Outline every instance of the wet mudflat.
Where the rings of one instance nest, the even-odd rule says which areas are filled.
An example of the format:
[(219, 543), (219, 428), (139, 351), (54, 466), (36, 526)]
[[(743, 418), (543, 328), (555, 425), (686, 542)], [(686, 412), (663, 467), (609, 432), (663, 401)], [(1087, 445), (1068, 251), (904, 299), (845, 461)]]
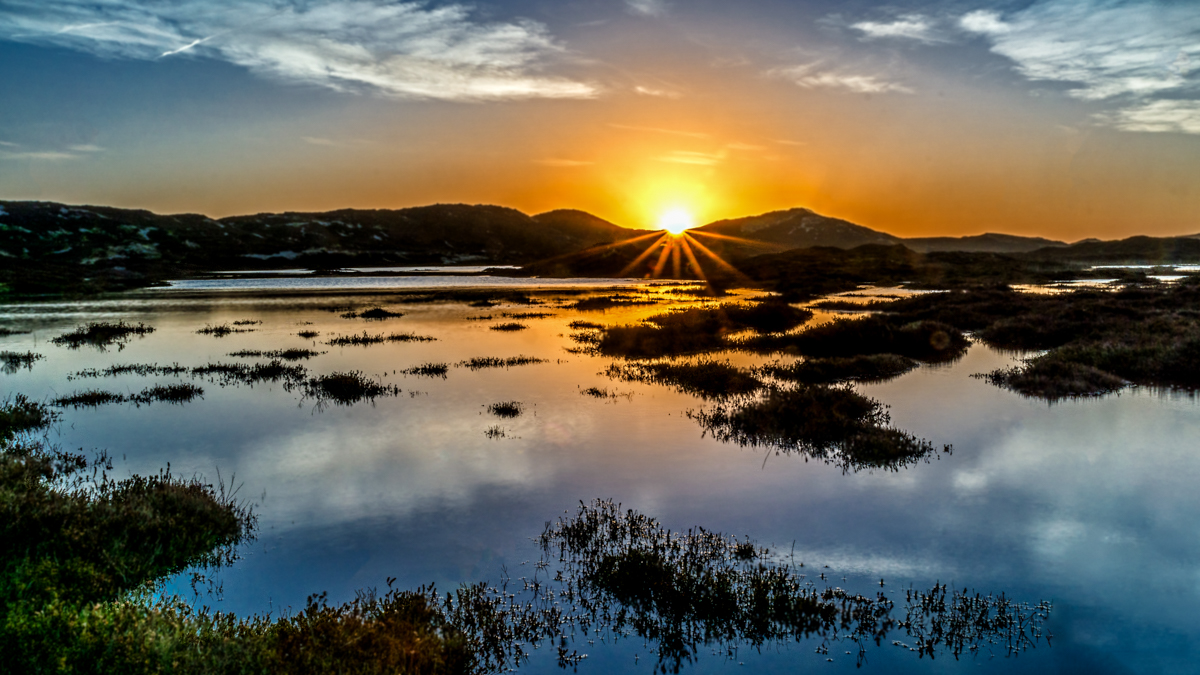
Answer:
[[(703, 672), (746, 667), (783, 672), (820, 667), (888, 672), (975, 671), (1024, 672), (1188, 672), (1199, 632), (1188, 622), (1200, 594), (1194, 563), (1200, 558), (1200, 499), (1191, 487), (1200, 474), (1192, 440), (1200, 436), (1200, 409), (1190, 396), (1134, 387), (1112, 395), (1046, 404), (970, 376), (1018, 365), (1023, 354), (1003, 354), (976, 342), (950, 359), (898, 346), (904, 359), (855, 359), (831, 348), (806, 368), (795, 355), (732, 348), (663, 362), (589, 352), (572, 334), (608, 326), (632, 326), (676, 310), (694, 313), (656, 326), (703, 319), (698, 310), (744, 299), (726, 296), (709, 302), (684, 294), (605, 290), (595, 296), (627, 298), (594, 310), (577, 295), (490, 300), (494, 321), (478, 321), (482, 299), (410, 302), (391, 296), (155, 299), (117, 305), (3, 308), (5, 327), (32, 332), (0, 337), (0, 350), (46, 356), (1, 375), (4, 390), (48, 401), (90, 388), (132, 398), (152, 387), (190, 384), (204, 388), (203, 395), (178, 404), (65, 406), (50, 438), (65, 448), (109, 449), (119, 472), (152, 474), (167, 463), (182, 475), (233, 475), (258, 505), (260, 535), (238, 563), (222, 572), (221, 610), (249, 613), (303, 606), (307, 595), (327, 591), (334, 602), (351, 600), (357, 588), (436, 584), (445, 591), (464, 583), (533, 577), (545, 523), (576, 514), (581, 502), (610, 498), (679, 531), (698, 526), (742, 537), (786, 556), (797, 579), (870, 599), (882, 592), (900, 621), (912, 592), (1002, 594), (1016, 602), (1053, 602), (1043, 627), (1055, 637), (1013, 657), (1002, 648), (920, 656), (904, 635), (860, 648), (811, 635), (801, 640), (690, 642), (683, 668)], [(878, 402), (863, 418), (934, 449), (916, 461), (893, 465), (838, 462), (843, 446), (740, 444), (700, 421), (741, 403), (705, 395), (714, 377), (778, 388), (825, 386)], [(575, 634), (570, 649), (587, 655), (579, 672), (650, 672), (663, 661), (664, 642), (632, 632), (626, 637)], [(108, 348), (58, 346), (50, 339), (97, 322), (152, 326)], [(714, 332), (722, 349), (743, 341), (812, 344), (731, 323)], [(279, 367), (304, 369), (275, 379), (251, 376), (291, 349), (312, 351)], [(530, 672), (556, 672), (555, 655), (547, 646), (531, 651)], [(398, 315), (377, 324), (346, 316), (378, 307)], [(253, 329), (216, 338), (196, 331), (225, 325)], [(609, 561), (609, 573), (626, 563), (661, 568), (647, 556)], [(813, 318), (790, 334), (840, 315), (815, 308)], [(519, 319), (524, 330), (490, 330), (506, 319)], [(748, 384), (737, 393), (764, 401), (769, 395)], [(942, 344), (930, 329), (919, 344)], [(914, 329), (894, 333), (904, 346)], [(363, 334), (381, 341), (337, 340)], [(392, 334), (435, 338), (387, 340)], [(323, 383), (336, 395), (317, 395)]]

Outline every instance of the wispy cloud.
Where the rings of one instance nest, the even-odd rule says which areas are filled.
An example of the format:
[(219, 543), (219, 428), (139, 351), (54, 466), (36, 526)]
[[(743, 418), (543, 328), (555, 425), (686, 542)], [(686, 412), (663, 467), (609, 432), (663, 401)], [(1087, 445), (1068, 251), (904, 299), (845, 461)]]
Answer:
[(626, 5), (630, 12), (638, 15), (647, 16), (662, 16), (666, 14), (668, 10), (667, 3), (663, 0), (626, 0)]
[(711, 134), (700, 132), (685, 131), (665, 128), (628, 125), (613, 123), (609, 123), (609, 127), (622, 130), (655, 133), (673, 135), (694, 138), (709, 138)]
[(87, 153), (96, 153), (105, 151), (105, 148), (92, 144), (81, 144), (77, 145), (68, 146), (68, 149), (74, 152)]
[(658, 161), (681, 164), (704, 166), (714, 166), (722, 162), (726, 156), (726, 152), (709, 153), (693, 151), (673, 151), (665, 155), (656, 158)]
[(567, 52), (540, 23), (523, 20), (487, 23), (474, 20), (469, 7), (456, 4), (434, 7), (425, 2), (396, 2), (388, 0), (333, 0), (319, 4), (302, 0), (276, 0), (268, 4), (251, 0), (229, 0), (217, 8), (203, 0), (101, 0), (8, 0), (0, 5), (0, 39), (70, 48), (110, 58), (155, 59), (182, 56), (220, 59), (272, 77), (348, 91), (368, 90), (399, 97), (474, 101), (531, 98), (591, 98), (599, 94), (597, 85), (544, 72)]
[(7, 159), (16, 159), (35, 160), (52, 161), (71, 160), (80, 157), (79, 155), (67, 152), (55, 151), (44, 151), (12, 152), (0, 151), (0, 158)]
[(644, 86), (635, 86), (633, 91), (641, 95), (657, 97), (671, 98), (675, 99), (679, 98), (683, 95), (677, 91), (661, 88), (656, 88)]
[(904, 85), (886, 80), (878, 76), (844, 72), (839, 70), (823, 70), (820, 63), (814, 63), (771, 69), (766, 75), (787, 79), (804, 88), (826, 88), (841, 89), (856, 93), (872, 94), (893, 93), (910, 94), (915, 93), (912, 89)]
[(1167, 3), (1144, 0), (1043, 0), (1007, 15), (981, 9), (962, 16), (959, 23), (962, 29), (985, 37), (991, 44), (991, 50), (1014, 61), (1017, 71), (1031, 80), (1069, 83), (1068, 95), (1088, 101), (1115, 101), (1122, 107), (1115, 112), (1097, 116), (1124, 130), (1200, 133), (1193, 123), (1200, 86), (1188, 73), (1200, 67), (1200, 13), (1192, 3)]
[(934, 23), (928, 18), (918, 15), (907, 15), (890, 22), (864, 21), (852, 24), (851, 27), (863, 33), (865, 38), (870, 39), (898, 38), (915, 40), (929, 44), (947, 41), (935, 29)]
[(1186, 100), (1159, 100), (1142, 105), (1126, 108), (1110, 114), (1097, 115), (1099, 120), (1126, 131), (1155, 132), (1167, 132), (1200, 134), (1200, 101)]

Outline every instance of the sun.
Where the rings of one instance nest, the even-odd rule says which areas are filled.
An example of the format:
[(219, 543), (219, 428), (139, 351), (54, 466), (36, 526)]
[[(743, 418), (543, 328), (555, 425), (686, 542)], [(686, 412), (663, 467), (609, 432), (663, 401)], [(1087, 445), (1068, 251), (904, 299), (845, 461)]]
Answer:
[(663, 213), (660, 217), (658, 223), (660, 229), (665, 230), (673, 235), (678, 235), (695, 226), (692, 214), (684, 208), (672, 208)]

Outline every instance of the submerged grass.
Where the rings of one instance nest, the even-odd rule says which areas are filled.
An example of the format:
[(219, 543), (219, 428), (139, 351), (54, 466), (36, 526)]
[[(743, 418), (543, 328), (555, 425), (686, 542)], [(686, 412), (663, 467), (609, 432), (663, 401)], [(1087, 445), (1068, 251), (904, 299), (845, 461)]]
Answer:
[(15, 374), (21, 369), (31, 370), (35, 362), (39, 360), (45, 359), (45, 356), (31, 351), (22, 353), (18, 352), (4, 351), (0, 351), (0, 370), (8, 374)]
[(517, 356), (504, 358), (496, 357), (476, 357), (459, 362), (456, 366), (465, 367), (471, 370), (477, 370), (491, 368), (508, 368), (519, 366), (537, 364), (548, 362), (548, 360), (535, 357), (521, 355)]
[(440, 377), (446, 380), (448, 376), (449, 364), (441, 363), (428, 362), (423, 364), (405, 369), (399, 372), (405, 375), (411, 375), (425, 377)]
[(261, 357), (289, 361), (306, 360), (323, 354), (327, 352), (298, 348), (289, 348), (285, 349), (264, 351), (254, 350), (244, 350), (228, 354), (228, 356), (236, 358), (256, 358)]
[(394, 318), (404, 317), (404, 313), (393, 312), (378, 306), (361, 311), (356, 311), (352, 310), (341, 314), (340, 317), (349, 319), (358, 318), (379, 321)]
[(90, 378), (113, 377), (125, 375), (136, 375), (145, 377), (152, 376), (177, 376), (189, 372), (189, 368), (181, 366), (177, 363), (167, 366), (160, 366), (156, 364), (115, 364), (103, 369), (90, 368), (77, 371), (67, 377), (68, 381), (79, 378)]
[(487, 411), (491, 414), (503, 418), (514, 418), (520, 416), (524, 411), (524, 405), (516, 401), (508, 401), (487, 405)]
[(412, 333), (393, 333), (386, 335), (382, 334), (372, 335), (365, 331), (360, 335), (340, 336), (333, 338), (326, 343), (331, 346), (364, 346), (389, 342), (421, 342), (436, 341), (434, 337), (417, 335)]
[(765, 385), (751, 373), (725, 362), (704, 359), (693, 362), (660, 362), (654, 363), (612, 364), (603, 373), (609, 377), (628, 382), (656, 383), (674, 387), (680, 391), (707, 399), (722, 399), (753, 394)]
[(750, 306), (728, 303), (711, 308), (687, 308), (652, 316), (640, 325), (611, 326), (603, 328), (594, 351), (605, 356), (616, 356), (633, 359), (645, 359), (715, 351), (731, 347), (726, 335), (749, 329), (761, 334), (787, 331), (812, 317), (812, 312), (779, 302), (762, 302)]
[(529, 326), (516, 322), (507, 322), (505, 323), (501, 323), (489, 326), (489, 329), (494, 331), (511, 332), (526, 330)]
[(4, 445), (15, 435), (45, 429), (59, 419), (60, 413), (51, 409), (47, 404), (30, 399), (24, 394), (19, 393), (8, 397), (0, 405), (0, 446)]
[(154, 328), (143, 323), (127, 324), (122, 320), (115, 323), (107, 322), (91, 322), (77, 327), (74, 331), (57, 336), (50, 341), (54, 344), (74, 349), (87, 345), (95, 347), (103, 351), (106, 347), (116, 344), (120, 350), (134, 336), (144, 336), (154, 332)]
[(235, 385), (251, 385), (262, 382), (283, 382), (286, 388), (291, 388), (302, 384), (307, 376), (307, 369), (301, 365), (289, 365), (278, 359), (269, 362), (252, 364), (236, 363), (213, 363), (191, 368), (189, 372), (192, 377), (203, 377), (222, 386)]
[(51, 404), (60, 407), (71, 407), (75, 408), (98, 407), (102, 405), (122, 403), (132, 403), (138, 406), (159, 402), (164, 402), (181, 405), (203, 395), (203, 388), (190, 383), (180, 383), (165, 385), (155, 385), (147, 388), (136, 394), (121, 394), (99, 390), (87, 390), (54, 399)]
[(363, 401), (373, 401), (377, 398), (398, 395), (402, 390), (394, 385), (387, 385), (376, 379), (371, 378), (359, 371), (347, 371), (315, 376), (304, 383), (304, 391), (307, 396), (317, 399), (319, 403), (332, 402), (338, 405), (348, 406)]
[(208, 324), (203, 328), (197, 330), (196, 334), (207, 335), (219, 338), (227, 336), (234, 333), (240, 333), (253, 332), (254, 329), (234, 327), (227, 323), (216, 325)]

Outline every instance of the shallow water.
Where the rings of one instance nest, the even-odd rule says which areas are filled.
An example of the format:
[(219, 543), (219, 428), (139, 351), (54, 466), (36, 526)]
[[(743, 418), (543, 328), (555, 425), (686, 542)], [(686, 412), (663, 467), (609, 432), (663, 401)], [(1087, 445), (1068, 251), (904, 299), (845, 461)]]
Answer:
[[(204, 398), (184, 405), (116, 406), (67, 411), (50, 438), (66, 448), (107, 449), (117, 458), (117, 471), (151, 473), (169, 462), (173, 472), (236, 481), (260, 514), (260, 533), (242, 561), (221, 573), (223, 610), (251, 613), (301, 606), (308, 594), (326, 591), (339, 602), (394, 575), (402, 588), (435, 581), (445, 591), (465, 582), (523, 576), (538, 553), (532, 541), (547, 522), (593, 498), (612, 498), (677, 528), (702, 525), (792, 553), (813, 574), (824, 572), (846, 589), (897, 594), (941, 582), (1030, 601), (1053, 600), (1053, 644), (1011, 658), (924, 659), (888, 643), (869, 649), (866, 669), (878, 672), (1192, 672), (1200, 631), (1192, 619), (1200, 597), (1200, 493), (1194, 489), (1200, 476), (1200, 408), (1191, 396), (1137, 389), (1112, 396), (1050, 405), (1001, 390), (969, 375), (1010, 364), (1014, 358), (977, 344), (954, 365), (927, 366), (887, 383), (858, 388), (889, 405), (894, 424), (936, 444), (953, 443), (953, 453), (902, 470), (850, 473), (816, 461), (743, 449), (706, 438), (685, 412), (704, 403), (661, 386), (611, 381), (600, 373), (612, 360), (567, 352), (571, 320), (624, 324), (663, 310), (667, 304), (588, 313), (557, 307), (576, 297), (537, 306), (469, 307), (463, 303), (404, 304), (386, 296), (178, 297), (162, 292), (88, 303), (0, 306), (4, 326), (34, 329), (34, 333), (0, 338), (0, 349), (46, 354), (32, 369), (0, 375), (0, 389), (44, 398), (91, 387), (129, 393), (177, 377), (66, 379), (76, 370), (122, 363), (254, 362), (225, 355), (244, 349), (313, 348), (327, 352), (304, 363), (314, 374), (357, 369), (403, 388), (400, 396), (347, 407), (320, 407), (277, 385), (223, 388), (203, 380)], [(701, 658), (689, 671), (727, 671), (742, 663), (758, 672), (856, 668), (851, 645), (815, 655), (815, 642)], [(158, 330), (121, 348), (71, 350), (47, 342), (85, 320), (146, 321)], [(653, 646), (629, 639), (616, 646), (587, 643), (581, 673), (652, 672)], [(371, 333), (409, 332), (436, 337), (437, 341), (329, 348), (322, 341), (365, 330)], [(541, 356), (548, 363), (474, 371), (452, 365), (470, 357)], [(405, 317), (378, 322), (342, 318), (329, 307), (377, 305), (405, 313)], [(515, 333), (488, 330), (505, 312), (553, 312)], [(252, 331), (218, 338), (194, 333), (200, 327), (243, 319), (262, 320)], [(398, 371), (430, 361), (452, 363), (447, 379), (404, 377)], [(525, 414), (512, 420), (488, 415), (487, 405), (514, 400), (525, 404)], [(597, 400), (579, 392), (593, 385), (622, 395)], [(527, 672), (557, 672), (550, 660), (535, 658)], [(765, 359), (738, 353), (735, 364), (759, 363)], [(498, 424), (506, 437), (492, 440), (484, 432)], [(321, 332), (314, 341), (295, 336), (301, 329)]]

